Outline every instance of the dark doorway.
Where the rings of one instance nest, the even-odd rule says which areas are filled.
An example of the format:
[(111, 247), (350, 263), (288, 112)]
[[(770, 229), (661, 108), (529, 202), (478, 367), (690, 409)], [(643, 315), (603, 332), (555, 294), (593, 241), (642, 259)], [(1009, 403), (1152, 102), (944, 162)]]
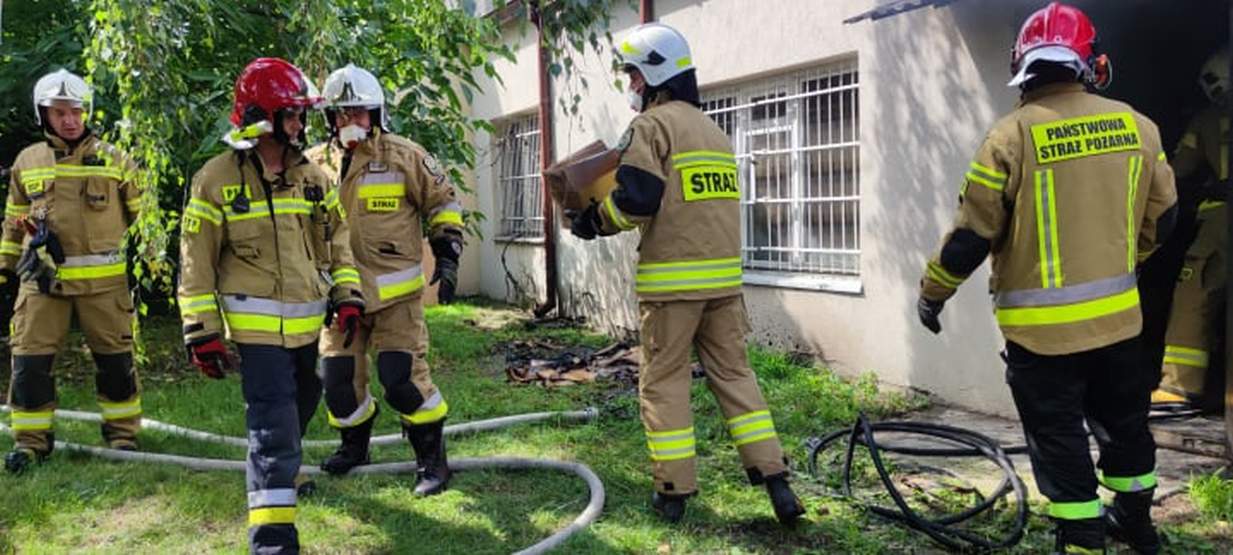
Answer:
[[(1193, 116), (1209, 104), (1196, 82), (1200, 69), (1209, 56), (1228, 41), (1230, 3), (1226, 1), (1196, 0), (1133, 0), (1117, 2), (1081, 1), (1074, 3), (1086, 11), (1098, 26), (1102, 47), (1113, 59), (1114, 83), (1104, 94), (1127, 102), (1159, 124), (1165, 147), (1171, 153)], [(1141, 269), (1140, 286), (1144, 316), (1144, 338), (1149, 361), (1162, 361), (1165, 335), (1173, 291), (1186, 249), (1195, 236), (1195, 213), (1199, 200), (1179, 182), (1181, 212), (1177, 232)], [(1214, 409), (1223, 406), (1224, 344), (1212, 345), (1208, 387), (1202, 405)]]

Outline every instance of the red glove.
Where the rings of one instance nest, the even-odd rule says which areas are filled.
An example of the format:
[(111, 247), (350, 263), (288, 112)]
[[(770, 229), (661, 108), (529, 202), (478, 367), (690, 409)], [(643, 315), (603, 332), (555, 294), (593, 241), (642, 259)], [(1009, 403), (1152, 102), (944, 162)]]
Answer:
[(215, 337), (199, 344), (189, 346), (190, 356), (190, 362), (196, 366), (206, 376), (213, 379), (222, 379), (224, 370), (230, 370), (233, 366), (230, 355), (225, 346), (219, 338)]
[(345, 334), (344, 348), (349, 348), (351, 344), (363, 313), (362, 306), (352, 303), (343, 303), (337, 307), (334, 320), (339, 332)]

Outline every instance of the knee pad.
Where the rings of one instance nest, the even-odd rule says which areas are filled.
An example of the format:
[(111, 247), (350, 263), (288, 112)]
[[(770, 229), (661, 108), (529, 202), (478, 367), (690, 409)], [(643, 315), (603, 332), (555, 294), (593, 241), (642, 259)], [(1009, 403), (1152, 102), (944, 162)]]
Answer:
[(377, 363), (379, 378), (385, 390), (385, 399), (394, 409), (403, 414), (411, 414), (423, 404), (424, 398), (411, 380), (411, 374), (413, 359), (411, 354), (403, 352), (390, 351), (378, 353)]
[(331, 414), (341, 418), (352, 414), (358, 407), (359, 400), (355, 398), (353, 382), (355, 373), (355, 361), (353, 356), (343, 356), (339, 357), (327, 357), (322, 359), (322, 381), (324, 385), (326, 405)]
[(12, 404), (17, 407), (32, 408), (42, 406), (53, 401), (55, 397), (54, 383), (50, 373), (54, 359), (54, 355), (14, 355), (13, 360)]
[(132, 356), (130, 352), (114, 354), (93, 354), (97, 369), (96, 378), (96, 389), (104, 398), (117, 401), (131, 398), (136, 392), (137, 387), (135, 375), (132, 370)]

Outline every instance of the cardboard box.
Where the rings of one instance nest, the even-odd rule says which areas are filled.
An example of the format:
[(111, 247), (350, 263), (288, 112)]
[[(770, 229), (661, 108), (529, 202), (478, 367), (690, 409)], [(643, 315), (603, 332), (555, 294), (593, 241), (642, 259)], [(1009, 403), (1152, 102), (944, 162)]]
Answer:
[[(550, 194), (554, 202), (566, 210), (583, 210), (593, 202), (600, 203), (616, 185), (615, 175), (621, 155), (620, 150), (607, 148), (602, 142), (596, 141), (546, 169), (544, 175), (549, 187)], [(568, 220), (564, 220), (563, 224), (568, 226)]]

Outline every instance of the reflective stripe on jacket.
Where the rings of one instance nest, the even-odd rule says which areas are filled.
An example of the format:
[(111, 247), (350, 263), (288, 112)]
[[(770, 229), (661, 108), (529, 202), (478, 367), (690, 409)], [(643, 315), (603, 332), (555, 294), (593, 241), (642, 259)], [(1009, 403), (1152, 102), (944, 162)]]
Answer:
[(646, 216), (622, 211), (613, 198), (632, 184), (622, 182), (619, 170), (617, 189), (606, 198), (599, 210), (605, 229), (613, 232), (640, 228), (642, 234), (635, 287), (640, 299), (646, 301), (703, 300), (740, 294), (742, 282), (740, 191), (737, 164), (727, 135), (701, 110), (686, 102), (666, 100), (662, 97), (630, 123), (620, 163), (623, 167), (635, 168), (663, 181), (664, 187), (658, 210)]
[(187, 341), (221, 332), (225, 323), (228, 336), (235, 342), (300, 347), (316, 340), (326, 315), (329, 299), (362, 302), (359, 273), (353, 264), (347, 223), (337, 206), (332, 207), (326, 195), (328, 176), (296, 151), (290, 151), (284, 176), (261, 174), (251, 153), (226, 152), (210, 160), (194, 177), (190, 197), (183, 213), (181, 241), (182, 267), (178, 298)]
[[(52, 294), (69, 296), (93, 294), (127, 286), (127, 266), (120, 248), (126, 229), (139, 216), (142, 195), (134, 178), (134, 165), (121, 153), (92, 135), (86, 137), (73, 149), (58, 138), (51, 135), (48, 140), (27, 147), (18, 156), (12, 169), (0, 242), (0, 267), (13, 270), (25, 248), (28, 230), (18, 220), (43, 217), (63, 248), (65, 257), (53, 282)], [(35, 282), (26, 282), (23, 287), (35, 288)]]
[(1176, 203), (1175, 179), (1164, 154), (1156, 125), (1126, 104), (1087, 93), (1080, 83), (1048, 85), (1027, 93), (1018, 109), (995, 124), (968, 169), (961, 191), (958, 218), (940, 253), (927, 264), (922, 283), (922, 296), (943, 301), (969, 276), (956, 266), (962, 244), (954, 239), (958, 230), (974, 233), (990, 245), (993, 259), (991, 284), (997, 320), (1006, 338), (1038, 354), (1055, 355), (1092, 350), (1138, 335), (1142, 326), (1135, 269), (1158, 245), (1156, 221)]
[[(348, 161), (346, 151), (334, 142), (316, 146), (307, 155), (339, 182), (332, 194), (348, 217), (351, 233), (351, 245), (362, 280), (369, 313), (421, 294), (425, 284), (422, 267), (425, 224), (432, 238), (448, 230), (462, 232), (462, 209), (456, 198), (455, 190), (436, 161), (419, 145), (400, 136), (374, 129), (372, 135), (352, 151)], [(348, 171), (341, 175), (344, 165)]]

